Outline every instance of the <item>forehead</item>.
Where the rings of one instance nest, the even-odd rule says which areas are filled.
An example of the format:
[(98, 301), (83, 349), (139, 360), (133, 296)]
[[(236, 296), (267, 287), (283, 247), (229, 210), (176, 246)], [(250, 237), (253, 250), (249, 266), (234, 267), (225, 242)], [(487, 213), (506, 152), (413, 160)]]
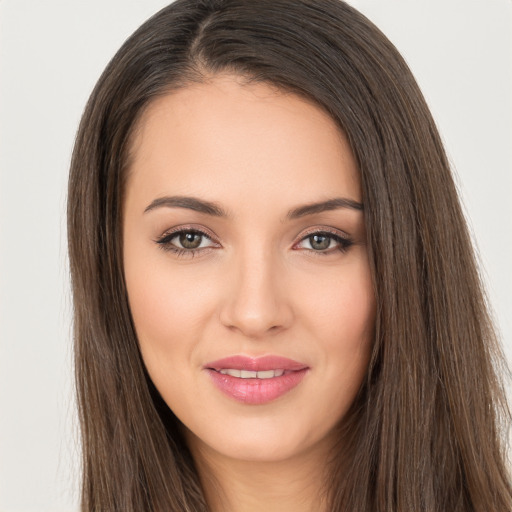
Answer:
[(286, 202), (297, 202), (323, 198), (333, 195), (333, 190), (360, 201), (359, 174), (346, 138), (334, 121), (322, 108), (298, 95), (281, 91), (265, 83), (242, 84), (236, 76), (222, 76), (200, 84), (194, 84), (154, 100), (148, 107), (140, 119), (132, 139), (128, 187), (148, 197), (171, 193), (215, 195), (220, 199), (236, 196), (272, 196)]

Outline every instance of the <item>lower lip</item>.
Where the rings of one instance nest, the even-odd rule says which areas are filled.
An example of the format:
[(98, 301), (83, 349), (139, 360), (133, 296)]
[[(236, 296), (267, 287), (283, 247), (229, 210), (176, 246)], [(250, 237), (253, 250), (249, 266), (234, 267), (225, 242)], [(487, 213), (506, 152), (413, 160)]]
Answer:
[(210, 369), (206, 370), (214, 383), (221, 391), (231, 398), (243, 403), (253, 405), (261, 405), (272, 401), (282, 396), (290, 391), (298, 385), (307, 373), (308, 368), (296, 371), (291, 371), (279, 377), (275, 377), (268, 379), (260, 379), (254, 378), (244, 379), (222, 374), (217, 371)]

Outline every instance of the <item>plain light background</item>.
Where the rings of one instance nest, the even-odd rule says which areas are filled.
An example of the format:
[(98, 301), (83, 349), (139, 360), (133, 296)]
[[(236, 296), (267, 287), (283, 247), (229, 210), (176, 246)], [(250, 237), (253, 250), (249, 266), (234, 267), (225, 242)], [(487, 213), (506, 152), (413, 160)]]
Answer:
[[(0, 0), (0, 512), (78, 511), (78, 436), (72, 390), (70, 327), (71, 317), (65, 235), (65, 200), (68, 166), (75, 132), (87, 98), (105, 65), (124, 41), (145, 19), (168, 3), (164, 0)], [(512, 1), (506, 0), (354, 0), (348, 2), (361, 10), (385, 32), (406, 58), (424, 93), (436, 119), (454, 169), (472, 231), (476, 239), (487, 285), (509, 360), (512, 360), (512, 46)]]

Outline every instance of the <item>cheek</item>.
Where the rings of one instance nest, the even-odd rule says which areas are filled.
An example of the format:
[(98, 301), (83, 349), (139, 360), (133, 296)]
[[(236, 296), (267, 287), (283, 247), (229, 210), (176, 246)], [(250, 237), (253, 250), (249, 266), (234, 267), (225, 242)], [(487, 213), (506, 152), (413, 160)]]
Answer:
[(127, 270), (126, 274), (129, 302), (138, 337), (142, 348), (149, 344), (153, 345), (155, 349), (170, 349), (178, 340), (182, 348), (194, 339), (195, 335), (202, 327), (204, 317), (210, 309), (211, 299), (206, 289), (199, 290), (194, 286), (194, 282), (186, 278), (186, 274), (172, 273), (155, 265), (141, 274)]
[[(179, 265), (172, 261), (171, 255), (144, 242), (148, 237), (136, 236), (128, 230), (125, 237), (124, 270), (130, 308), (144, 361), (149, 371), (165, 371), (164, 365), (185, 358), (189, 359), (200, 336), (205, 316), (211, 313), (212, 303), (209, 282), (204, 280), (204, 276), (193, 275), (191, 270), (193, 266), (186, 263)], [(204, 283), (198, 290), (198, 282)]]
[(198, 302), (198, 297), (187, 287), (183, 288), (175, 279), (168, 279), (154, 267), (153, 272), (146, 272), (144, 276), (133, 276), (127, 275), (127, 283), (130, 306), (137, 331), (141, 338), (159, 339), (168, 336), (169, 332), (175, 332), (186, 326), (191, 326), (197, 321), (195, 317), (196, 309), (193, 305)]
[(315, 279), (305, 280), (303, 286), (303, 317), (309, 319), (310, 328), (321, 334), (322, 339), (331, 350), (341, 350), (345, 347), (349, 350), (353, 349), (364, 348), (373, 337), (376, 308), (372, 282), (368, 264), (365, 257), (361, 256), (338, 272), (333, 272), (322, 279), (317, 275)]
[(129, 302), (143, 360), (151, 379), (167, 403), (180, 410), (184, 407), (181, 402), (186, 402), (192, 382), (190, 369), (197, 367), (197, 348), (200, 344), (201, 334), (204, 329), (204, 319), (210, 308), (211, 301), (205, 293), (199, 293), (190, 280), (185, 278), (182, 272), (170, 271), (168, 265), (153, 264), (142, 272), (137, 272), (137, 265), (130, 263), (125, 270)]
[[(319, 365), (326, 374), (322, 384), (326, 386), (326, 395), (333, 401), (328, 405), (334, 410), (335, 402), (342, 413), (348, 408), (359, 388), (366, 374), (373, 344), (376, 308), (375, 298), (369, 268), (365, 260), (361, 259), (337, 277), (331, 276), (330, 280), (325, 282), (325, 292), (311, 284), (307, 287), (310, 291), (309, 300), (304, 303), (305, 310), (303, 317), (308, 320), (307, 329), (312, 334), (308, 339), (315, 342)], [(311, 290), (317, 291), (311, 295)]]

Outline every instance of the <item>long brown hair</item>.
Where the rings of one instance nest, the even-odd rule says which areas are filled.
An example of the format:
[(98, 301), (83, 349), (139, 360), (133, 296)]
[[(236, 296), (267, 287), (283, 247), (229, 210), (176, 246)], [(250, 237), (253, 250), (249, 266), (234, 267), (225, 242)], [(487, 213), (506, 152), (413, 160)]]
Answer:
[(208, 510), (192, 457), (180, 434), (179, 423), (159, 395), (145, 371), (128, 306), (123, 274), (121, 224), (125, 170), (129, 160), (129, 138), (144, 109), (154, 98), (221, 72), (233, 72), (251, 82), (264, 82), (308, 98), (327, 111), (347, 135), (360, 169), (369, 254), (377, 303), (376, 334), (368, 375), (350, 412), (350, 428), (340, 426), (340, 448), (332, 463), (332, 476), (328, 484), (332, 511), (428, 512), (512, 511), (512, 489), (505, 465), (504, 430), (510, 419), (499, 374), (506, 368), (488, 313), (466, 225), (438, 132), (414, 78), (396, 49), (372, 23), (341, 0), (178, 0), (149, 19), (124, 44), (103, 73), (88, 102), (78, 132), (70, 170), (68, 209), (69, 254), (73, 289), (76, 380), (83, 449), (82, 511), (180, 511), (199, 512)]

